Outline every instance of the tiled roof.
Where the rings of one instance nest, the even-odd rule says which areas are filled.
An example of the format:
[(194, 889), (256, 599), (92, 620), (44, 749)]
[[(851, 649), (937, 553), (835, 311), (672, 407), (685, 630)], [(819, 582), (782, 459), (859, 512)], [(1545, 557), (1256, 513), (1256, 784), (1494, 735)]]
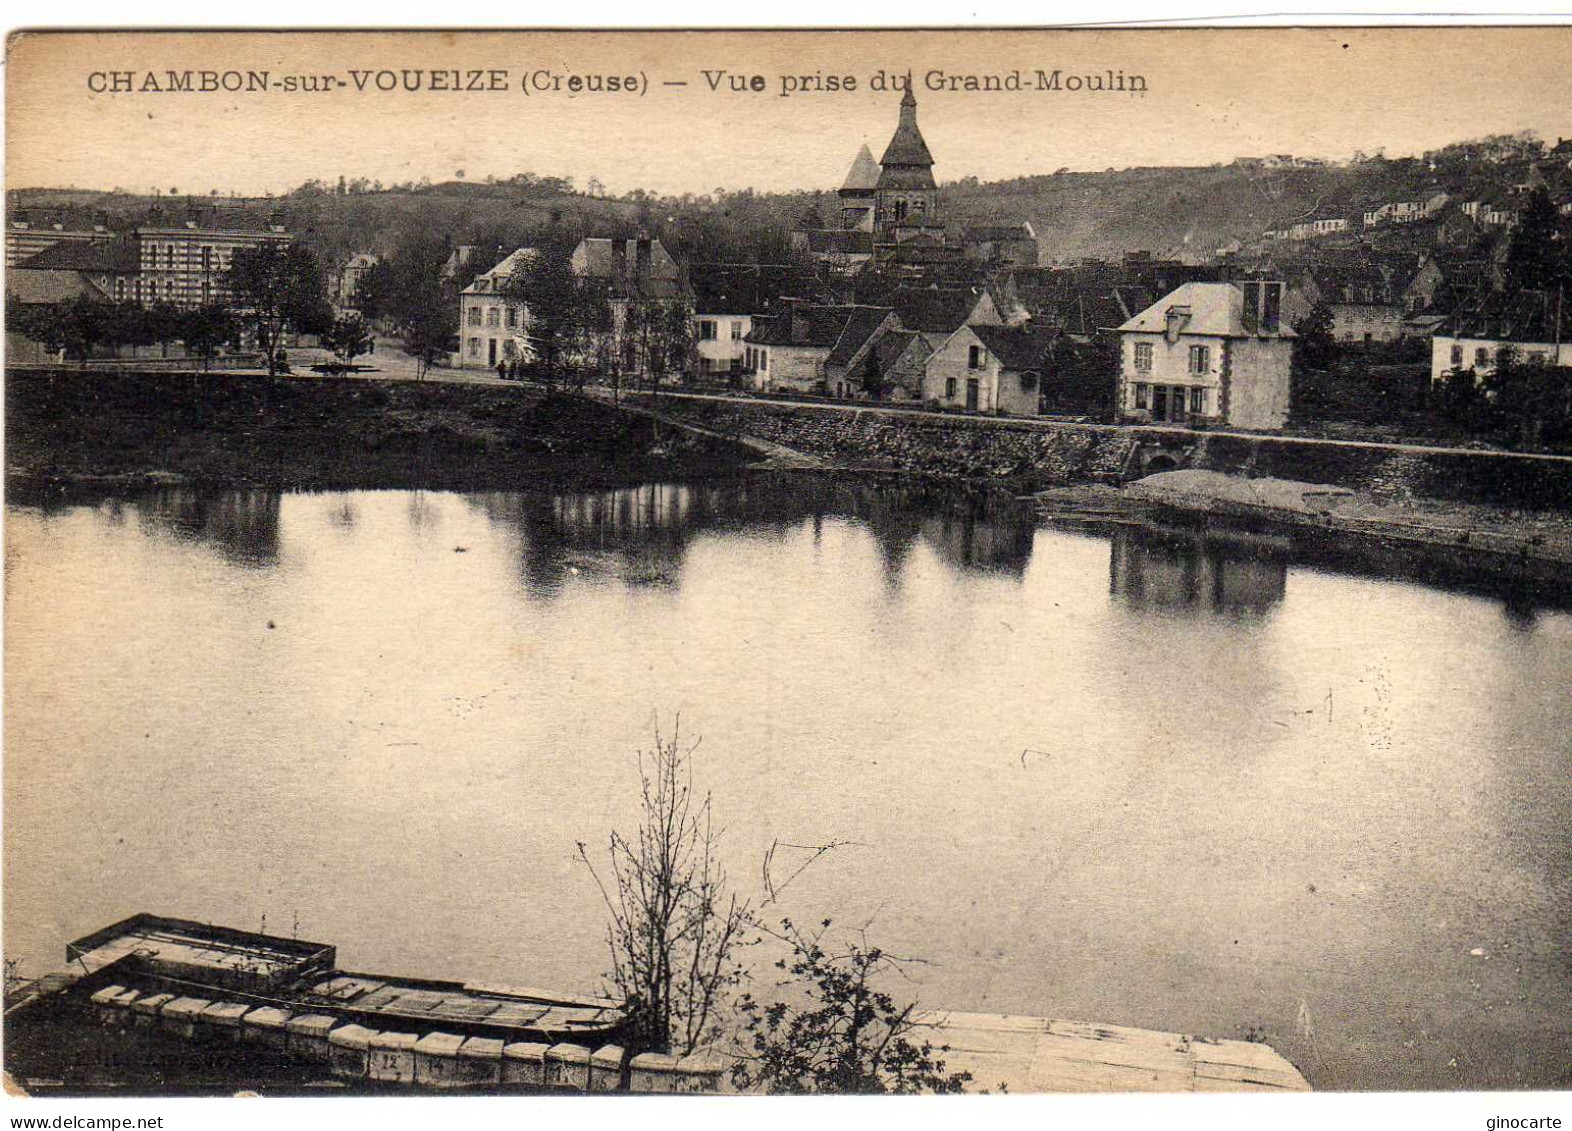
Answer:
[(873, 251), (873, 238), (870, 232), (858, 230), (826, 229), (809, 229), (805, 231), (809, 250), (816, 254), (824, 254), (871, 255)]
[(880, 170), (865, 141), (859, 151), (841, 188), (841, 192), (864, 192), (871, 191), (878, 185)]
[(461, 293), (472, 294), (494, 292), (510, 280), (516, 269), (539, 254), (538, 249), (523, 247), (515, 250), (489, 270), (478, 275)]
[(1022, 326), (1008, 327), (977, 325), (969, 328), (1006, 369), (1021, 370), (1041, 368), (1052, 345), (1058, 335), (1051, 329)]
[(925, 333), (951, 333), (965, 323), (975, 308), (985, 298), (985, 293), (968, 288), (919, 288), (899, 287), (888, 299), (896, 311), (905, 329)]
[(1005, 225), (971, 225), (963, 226), (963, 239), (967, 242), (991, 242), (1017, 240), (1035, 241), (1035, 232), (1030, 223), (1024, 222), (1019, 224)]
[(18, 266), (27, 268), (106, 272), (134, 272), (140, 269), (139, 254), (134, 243), (127, 239), (88, 242), (64, 241), (50, 245)]
[[(575, 252), (575, 257), (585, 264), (584, 274), (590, 277), (609, 279), (619, 275), (619, 266), (624, 274), (636, 271), (638, 241), (631, 239), (616, 241), (605, 238), (584, 238)], [(680, 277), (679, 267), (658, 238), (649, 241), (650, 251), (650, 277), (675, 279)], [(614, 253), (613, 243), (622, 244), (623, 254), (620, 260)]]
[[(1179, 327), (1181, 333), (1228, 337), (1263, 336), (1247, 332), (1243, 322), (1244, 295), (1240, 288), (1229, 283), (1186, 283), (1117, 328), (1122, 332), (1162, 333), (1167, 329), (1169, 311), (1178, 312), (1182, 320)], [(1274, 336), (1289, 337), (1291, 332), (1279, 330)]]
[[(916, 100), (909, 88), (902, 97), (898, 126), (880, 162), (885, 174), (890, 171), (890, 166), (912, 166), (931, 167), (934, 162), (916, 122)], [(885, 178), (881, 175), (879, 187), (886, 187)], [(932, 184), (931, 173), (927, 180)]]
[(776, 308), (783, 296), (811, 296), (818, 282), (815, 277), (795, 267), (770, 265), (705, 264), (690, 268), (690, 280), (695, 296), (695, 314), (739, 314), (762, 315)]
[(245, 207), (232, 207), (224, 205), (197, 205), (189, 208), (153, 209), (138, 222), (138, 229), (161, 230), (182, 230), (267, 232), (284, 226), (282, 215)]
[(868, 356), (870, 363), (876, 365), (879, 372), (888, 372), (916, 342), (924, 357), (933, 351), (922, 334), (908, 330), (892, 330), (886, 332), (879, 340)]
[(64, 302), (80, 296), (107, 301), (108, 297), (103, 290), (79, 271), (59, 269), (37, 269), (29, 267), (16, 267), (5, 271), (5, 286), (8, 299), (22, 305), (43, 305)]
[(880, 311), (878, 317), (868, 329), (869, 334), (888, 313), (888, 309), (846, 305), (820, 305), (788, 299), (785, 310), (778, 314), (755, 320), (746, 340), (755, 344), (834, 349), (856, 314), (860, 326), (872, 315), (858, 312)]
[(872, 336), (892, 313), (889, 308), (869, 307), (850, 307), (850, 314), (827, 359), (827, 365), (848, 366)]
[(15, 228), (25, 224), (27, 230), (49, 232), (58, 224), (61, 230), (79, 232), (105, 228), (123, 226), (123, 222), (100, 210), (79, 206), (64, 205), (60, 206), (26, 206), (8, 209), (8, 225)]
[[(1572, 340), (1572, 310), (1553, 293), (1542, 291), (1489, 293), (1454, 313), (1437, 332), (1444, 335), (1493, 341), (1539, 343)], [(1556, 324), (1559, 307), (1560, 323), (1559, 333)]]

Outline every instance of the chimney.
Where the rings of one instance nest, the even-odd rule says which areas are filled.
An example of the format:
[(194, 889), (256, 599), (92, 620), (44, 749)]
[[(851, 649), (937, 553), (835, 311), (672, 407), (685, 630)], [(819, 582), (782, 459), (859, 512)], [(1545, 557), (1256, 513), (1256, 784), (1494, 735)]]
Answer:
[(1245, 332), (1253, 334), (1257, 332), (1261, 321), (1261, 282), (1254, 280), (1247, 280), (1242, 283), (1243, 300), (1242, 322)]
[(1175, 306), (1167, 309), (1165, 313), (1165, 339), (1170, 345), (1176, 342), (1185, 324), (1189, 321), (1191, 310), (1189, 306)]
[(648, 234), (641, 234), (638, 238), (636, 244), (636, 264), (637, 278), (642, 282), (648, 279), (651, 271), (652, 249), (652, 242)]
[(804, 314), (805, 300), (797, 298), (784, 298), (780, 300), (786, 308), (786, 316), (790, 319), (789, 328), (789, 337), (791, 341), (796, 342), (806, 340), (808, 333), (808, 324)]
[(1262, 283), (1261, 310), (1261, 328), (1265, 333), (1274, 334), (1280, 332), (1283, 283), (1279, 281), (1271, 281)]

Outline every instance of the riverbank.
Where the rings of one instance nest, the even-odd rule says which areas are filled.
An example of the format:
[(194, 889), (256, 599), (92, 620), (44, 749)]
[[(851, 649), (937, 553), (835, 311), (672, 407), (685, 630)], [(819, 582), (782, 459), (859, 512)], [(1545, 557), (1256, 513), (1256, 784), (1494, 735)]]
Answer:
[(1424, 499), (1572, 515), (1572, 458), (1508, 452), (1150, 426), (1113, 425), (1043, 419), (964, 416), (854, 403), (809, 404), (668, 393), (660, 398), (659, 411), (669, 420), (691, 422), (719, 435), (765, 440), (847, 470), (912, 472), (948, 479), (985, 479), (1025, 493), (1075, 483), (1121, 483), (1160, 471), (1191, 468), (1342, 486), (1384, 500)]
[(1033, 495), (1042, 517), (1058, 521), (1159, 523), (1171, 519), (1255, 530), (1275, 530), (1295, 534), (1307, 546), (1350, 557), (1401, 576), (1412, 572), (1416, 560), (1443, 568), (1564, 587), (1572, 564), (1572, 522), (1561, 514), (1419, 498), (1396, 501), (1341, 487), (1266, 477), (1250, 478), (1200, 469), (1156, 473), (1123, 487), (1089, 484), (1052, 488)]
[(86, 374), (65, 370), (7, 372), (6, 390), (6, 476), (10, 486), (137, 486), (147, 483), (298, 488), (518, 489), (548, 476), (559, 485), (607, 485), (699, 476), (736, 469), (757, 456), (729, 439), (682, 430), (581, 397), (550, 394), (536, 388), (354, 379), (284, 378), (227, 374)]

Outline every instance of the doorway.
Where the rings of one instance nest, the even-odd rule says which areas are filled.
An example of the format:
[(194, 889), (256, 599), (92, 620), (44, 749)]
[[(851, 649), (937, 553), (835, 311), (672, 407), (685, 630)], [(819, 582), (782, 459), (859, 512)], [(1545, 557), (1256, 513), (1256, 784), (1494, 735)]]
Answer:
[(978, 411), (980, 400), (980, 383), (978, 379), (968, 379), (966, 393), (966, 408), (971, 411)]

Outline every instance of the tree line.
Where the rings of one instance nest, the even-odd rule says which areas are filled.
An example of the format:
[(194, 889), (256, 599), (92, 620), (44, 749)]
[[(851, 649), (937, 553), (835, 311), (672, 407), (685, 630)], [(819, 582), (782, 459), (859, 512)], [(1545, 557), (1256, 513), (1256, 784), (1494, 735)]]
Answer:
[[(623, 378), (642, 373), (653, 382), (691, 370), (693, 350), (691, 307), (685, 296), (645, 294), (635, 281), (624, 287), (613, 281), (578, 274), (571, 263), (577, 237), (547, 235), (530, 245), (532, 250), (498, 286), (497, 295), (518, 304), (525, 313), (516, 333), (530, 348), (520, 367), (526, 373), (552, 384), (560, 380), (581, 384), (592, 378), (609, 378), (618, 389)], [(393, 253), (379, 260), (362, 278), (353, 301), (368, 319), (386, 324), (425, 371), (463, 345), (460, 321), (460, 294), (478, 276), (494, 269), (506, 246), (476, 247), (468, 261), (458, 262), (453, 244), (445, 238), (419, 235), (402, 242)]]
[(232, 300), (186, 308), (165, 300), (146, 305), (133, 301), (112, 301), (83, 293), (57, 303), (27, 304), (8, 296), (6, 328), (82, 364), (103, 350), (161, 346), (166, 357), (170, 346), (177, 344), (207, 365), (225, 349), (239, 350), (254, 344), (273, 375), (283, 366), (282, 349), (290, 334), (313, 335), (346, 363), (371, 347), (370, 331), (359, 314), (336, 315), (327, 299), (323, 274), (314, 253), (298, 243), (238, 249), (225, 278)]

